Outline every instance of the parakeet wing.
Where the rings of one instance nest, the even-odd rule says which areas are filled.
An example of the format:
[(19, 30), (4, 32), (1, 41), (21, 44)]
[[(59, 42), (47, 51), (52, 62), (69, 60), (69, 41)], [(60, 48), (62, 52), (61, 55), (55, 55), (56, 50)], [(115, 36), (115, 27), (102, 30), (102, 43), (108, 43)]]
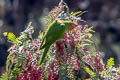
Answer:
[(53, 21), (48, 27), (46, 31), (45, 32), (41, 46), (41, 50), (42, 49), (47, 45), (50, 45), (60, 38), (62, 38), (60, 37), (64, 34), (65, 30), (65, 26), (61, 25), (62, 24), (56, 21)]

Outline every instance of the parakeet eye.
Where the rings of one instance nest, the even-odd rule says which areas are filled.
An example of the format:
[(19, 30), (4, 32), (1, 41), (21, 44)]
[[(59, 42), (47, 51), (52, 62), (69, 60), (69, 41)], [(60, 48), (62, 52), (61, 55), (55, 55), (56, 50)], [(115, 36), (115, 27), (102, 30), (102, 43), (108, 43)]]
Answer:
[(65, 24), (63, 23), (59, 24), (62, 26), (65, 26)]

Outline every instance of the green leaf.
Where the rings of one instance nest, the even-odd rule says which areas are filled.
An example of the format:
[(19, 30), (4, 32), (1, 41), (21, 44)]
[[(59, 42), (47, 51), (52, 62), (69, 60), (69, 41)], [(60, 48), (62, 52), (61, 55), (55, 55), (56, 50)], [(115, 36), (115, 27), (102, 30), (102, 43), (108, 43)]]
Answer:
[(78, 11), (76, 12), (72, 12), (71, 11), (70, 16), (74, 16), (78, 15), (82, 13), (82, 11)]
[(28, 25), (28, 27), (32, 25), (32, 24), (31, 20)]
[(8, 42), (9, 42), (13, 44), (17, 44), (16, 36), (12, 33), (10, 32), (4, 32), (3, 34), (6, 38), (7, 36)]
[(92, 43), (92, 41), (88, 39), (85, 39), (86, 42)]
[(13, 33), (9, 32), (8, 35), (8, 40), (13, 41), (13, 43), (16, 39), (16, 37)]
[(91, 55), (91, 56), (95, 56), (96, 54), (96, 52), (92, 52)]
[(8, 76), (6, 71), (5, 74), (4, 72), (0, 78), (0, 80), (8, 80)]
[(93, 27), (90, 27), (86, 30), (89, 32), (95, 32), (93, 29)]
[(114, 58), (109, 58), (111, 59), (108, 59), (106, 67), (108, 69), (114, 66)]
[(90, 78), (94, 78), (95, 77), (95, 73), (87, 67), (85, 67), (86, 72), (92, 77)]
[(93, 35), (90, 33), (88, 33), (89, 38), (91, 38)]
[(40, 31), (38, 37), (38, 39), (42, 39), (43, 37), (43, 32)]
[(103, 70), (103, 71), (99, 73), (104, 76), (107, 75), (105, 74), (107, 73)]
[(118, 72), (117, 72), (120, 76), (120, 67), (117, 68)]

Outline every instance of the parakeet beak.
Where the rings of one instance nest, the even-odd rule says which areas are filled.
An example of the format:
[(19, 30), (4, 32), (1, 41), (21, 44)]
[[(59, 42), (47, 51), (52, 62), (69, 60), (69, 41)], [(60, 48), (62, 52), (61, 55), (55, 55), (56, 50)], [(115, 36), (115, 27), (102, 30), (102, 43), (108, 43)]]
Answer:
[(69, 30), (73, 30), (74, 28), (78, 26), (78, 24), (72, 24), (69, 28)]

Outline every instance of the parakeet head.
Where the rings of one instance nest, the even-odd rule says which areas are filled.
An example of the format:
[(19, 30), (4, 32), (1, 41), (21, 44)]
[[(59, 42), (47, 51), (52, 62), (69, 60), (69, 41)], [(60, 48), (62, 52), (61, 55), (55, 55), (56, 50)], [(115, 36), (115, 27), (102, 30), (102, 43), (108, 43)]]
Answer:
[(74, 22), (66, 20), (58, 20), (58, 21), (62, 26), (66, 28), (66, 30), (71, 30), (73, 29), (78, 25), (74, 23)]

